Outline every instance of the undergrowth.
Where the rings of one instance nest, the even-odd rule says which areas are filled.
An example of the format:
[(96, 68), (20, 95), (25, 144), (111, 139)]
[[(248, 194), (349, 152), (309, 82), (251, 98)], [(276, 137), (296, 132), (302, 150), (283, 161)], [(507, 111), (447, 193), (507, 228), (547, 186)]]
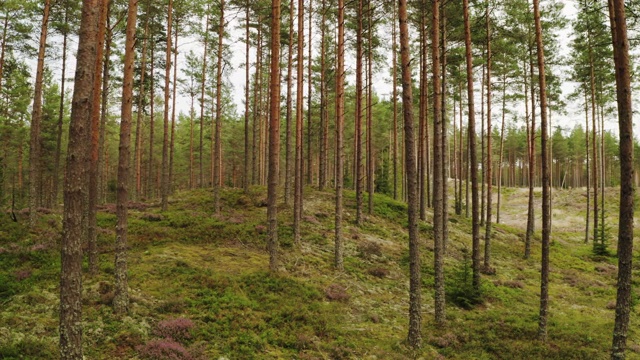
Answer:
[[(607, 359), (614, 313), (611, 304), (615, 298), (616, 262), (611, 256), (593, 256), (592, 244), (584, 245), (580, 224), (555, 222), (551, 260), (549, 342), (537, 342), (540, 246), (534, 245), (531, 259), (523, 260), (522, 224), (518, 221), (521, 189), (504, 189), (503, 223), (494, 226), (492, 275), (482, 274), (480, 291), (473, 290), (470, 251), (470, 218), (451, 215), (445, 267), (447, 299), (447, 325), (437, 327), (433, 321), (433, 239), (431, 222), (419, 223), (423, 293), (424, 347), (415, 353), (406, 347), (408, 300), (408, 245), (406, 230), (406, 204), (376, 193), (373, 212), (360, 227), (355, 225), (355, 197), (352, 191), (345, 191), (345, 273), (333, 271), (333, 193), (305, 189), (305, 209), (300, 246), (292, 243), (292, 208), (282, 205), (278, 214), (282, 271), (276, 274), (269, 272), (266, 250), (266, 215), (264, 187), (255, 186), (248, 193), (235, 189), (222, 189), (222, 214), (212, 215), (212, 194), (208, 188), (177, 193), (171, 200), (169, 210), (162, 212), (156, 203), (134, 203), (129, 217), (129, 280), (132, 311), (124, 317), (114, 315), (110, 304), (113, 297), (113, 246), (116, 219), (113, 205), (104, 206), (98, 216), (100, 260), (100, 272), (96, 277), (85, 276), (83, 300), (85, 356), (92, 359), (440, 359)], [(37, 228), (30, 232), (24, 214), (15, 223), (9, 216), (0, 216), (0, 359), (54, 359), (58, 357), (57, 341), (61, 216), (54, 212), (41, 215)], [(632, 315), (626, 358), (639, 359), (640, 338), (637, 317)], [(637, 314), (640, 267), (636, 263), (632, 314)], [(603, 245), (615, 246), (614, 229), (606, 228)], [(573, 200), (565, 205), (557, 204), (554, 209), (570, 212), (580, 208)], [(557, 197), (576, 199), (575, 190), (554, 191)]]

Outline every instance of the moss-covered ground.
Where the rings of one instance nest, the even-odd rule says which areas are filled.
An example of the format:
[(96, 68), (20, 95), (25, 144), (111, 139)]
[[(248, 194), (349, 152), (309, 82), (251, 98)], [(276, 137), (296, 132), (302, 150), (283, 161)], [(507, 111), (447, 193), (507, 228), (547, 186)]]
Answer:
[[(220, 215), (212, 215), (212, 193), (208, 190), (181, 191), (171, 197), (169, 210), (163, 213), (156, 203), (133, 203), (129, 220), (129, 279), (131, 306), (128, 316), (113, 315), (113, 247), (116, 217), (113, 204), (104, 206), (99, 213), (100, 274), (84, 277), (83, 316), (85, 358), (90, 359), (580, 359), (607, 359), (615, 314), (616, 256), (593, 256), (590, 244), (584, 244), (584, 189), (554, 190), (549, 326), (547, 343), (537, 340), (540, 259), (539, 226), (531, 259), (523, 259), (523, 237), (526, 215), (526, 189), (507, 189), (502, 200), (501, 223), (493, 226), (493, 275), (483, 275), (480, 301), (465, 304), (464, 279), (468, 275), (471, 223), (465, 216), (450, 216), (446, 261), (447, 291), (459, 297), (449, 297), (446, 326), (436, 326), (433, 321), (433, 244), (429, 219), (420, 226), (423, 276), (423, 348), (415, 353), (406, 347), (408, 303), (408, 253), (405, 204), (377, 194), (374, 208), (360, 227), (355, 225), (354, 193), (347, 192), (344, 227), (346, 245), (345, 272), (335, 272), (333, 265), (334, 194), (307, 188), (301, 245), (292, 243), (292, 207), (282, 204), (279, 211), (281, 270), (275, 275), (267, 270), (265, 188), (255, 187), (247, 194), (233, 188), (222, 191), (223, 208)], [(57, 341), (61, 222), (60, 213), (42, 211), (37, 229), (28, 231), (24, 213), (16, 224), (4, 213), (0, 217), (0, 359), (58, 359)], [(628, 359), (640, 359), (640, 305), (634, 300), (628, 343)], [(616, 250), (617, 191), (607, 189), (607, 217), (612, 233), (611, 253)], [(639, 297), (640, 262), (634, 262), (634, 299)], [(171, 327), (186, 326), (187, 334), (170, 340)]]

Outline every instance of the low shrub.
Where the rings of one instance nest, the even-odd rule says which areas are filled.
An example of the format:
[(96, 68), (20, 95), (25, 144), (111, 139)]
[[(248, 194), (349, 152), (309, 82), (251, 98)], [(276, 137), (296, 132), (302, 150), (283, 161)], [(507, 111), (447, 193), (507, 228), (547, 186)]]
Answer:
[(182, 341), (190, 339), (191, 335), (190, 331), (195, 327), (193, 321), (187, 318), (176, 318), (174, 319), (169, 319), (160, 321), (156, 326), (154, 330), (154, 334), (159, 337), (163, 338), (170, 339), (177, 341)]

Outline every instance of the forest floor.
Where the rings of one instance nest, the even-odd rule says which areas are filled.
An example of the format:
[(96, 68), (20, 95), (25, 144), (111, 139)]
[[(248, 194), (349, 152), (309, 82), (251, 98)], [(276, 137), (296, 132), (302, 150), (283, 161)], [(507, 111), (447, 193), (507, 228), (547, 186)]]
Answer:
[[(292, 207), (280, 205), (281, 272), (270, 274), (265, 248), (266, 225), (265, 188), (255, 186), (247, 195), (233, 188), (222, 191), (223, 208), (220, 216), (211, 215), (212, 195), (209, 189), (179, 192), (171, 198), (169, 211), (161, 212), (158, 203), (132, 203), (129, 221), (129, 282), (131, 299), (130, 314), (120, 317), (112, 314), (115, 205), (104, 205), (99, 214), (100, 274), (84, 277), (83, 315), (85, 358), (90, 359), (562, 359), (607, 359), (613, 330), (617, 260), (614, 256), (593, 256), (591, 243), (584, 244), (585, 189), (554, 190), (548, 342), (537, 341), (540, 254), (539, 225), (530, 260), (523, 258), (527, 202), (527, 189), (503, 189), (500, 224), (493, 225), (492, 264), (495, 275), (483, 275), (480, 299), (469, 298), (471, 231), (470, 219), (451, 213), (445, 265), (448, 297), (446, 326), (436, 326), (433, 319), (433, 245), (429, 215), (420, 226), (423, 285), (423, 349), (414, 353), (406, 347), (408, 303), (408, 237), (406, 231), (406, 206), (385, 196), (375, 195), (373, 212), (360, 227), (355, 225), (354, 192), (346, 192), (344, 231), (346, 242), (344, 273), (333, 270), (334, 193), (306, 189), (301, 244), (292, 243)], [(57, 359), (61, 214), (42, 210), (37, 230), (28, 232), (24, 213), (16, 223), (3, 213), (0, 222), (0, 359)], [(634, 300), (628, 342), (628, 359), (640, 359), (639, 260), (634, 265)], [(608, 189), (606, 213), (611, 235), (610, 253), (616, 253), (617, 189)], [(536, 214), (540, 208), (540, 191), (536, 190)]]

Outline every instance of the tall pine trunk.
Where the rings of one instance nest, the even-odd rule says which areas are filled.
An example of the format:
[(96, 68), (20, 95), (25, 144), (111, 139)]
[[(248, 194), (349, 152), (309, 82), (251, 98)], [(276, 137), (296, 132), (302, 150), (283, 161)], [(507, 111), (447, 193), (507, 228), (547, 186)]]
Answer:
[(279, 132), (280, 116), (280, 64), (279, 60), (280, 52), (280, 0), (272, 0), (271, 27), (271, 42), (272, 46), (271, 50), (270, 67), (270, 99), (269, 138), (269, 151), (267, 215), (268, 227), (268, 248), (270, 256), (269, 266), (271, 271), (274, 272), (278, 270), (278, 243), (277, 200), (278, 192), (277, 192), (279, 172), (279, 160), (280, 136)]
[[(62, 43), (62, 62), (60, 84), (60, 98), (56, 135), (56, 146), (54, 164), (53, 194), (55, 207), (57, 207), (59, 190), (60, 176), (59, 172), (60, 168), (61, 149), (63, 128), (63, 124), (65, 104), (66, 65), (68, 35), (69, 32), (65, 30), (62, 35), (63, 36)], [(68, 20), (68, 9), (65, 8), (64, 18), (65, 24)], [(0, 58), (0, 64), (2, 63), (1, 56)]]
[(336, 126), (335, 179), (335, 240), (334, 261), (335, 267), (339, 272), (344, 270), (343, 260), (344, 242), (342, 234), (343, 200), (344, 164), (344, 83), (345, 79), (344, 58), (345, 41), (344, 30), (345, 25), (344, 14), (344, 0), (338, 0), (337, 28), (338, 26), (336, 73)]
[(214, 153), (215, 151), (214, 161), (213, 178), (214, 200), (214, 212), (219, 215), (220, 212), (220, 191), (222, 175), (221, 174), (221, 162), (222, 156), (221, 139), (222, 117), (222, 65), (224, 30), (224, 7), (225, 5), (224, 0), (220, 0), (220, 12), (218, 38), (217, 68), (216, 79), (216, 87), (215, 130)]
[(170, 89), (172, 60), (171, 56), (172, 44), (173, 7), (173, 0), (169, 0), (167, 14), (167, 26), (165, 66), (164, 106), (163, 121), (163, 136), (162, 159), (162, 170), (160, 192), (161, 190), (161, 207), (162, 211), (166, 211), (168, 207), (169, 179), (169, 116), (169, 103), (171, 95)]
[(136, 179), (135, 196), (139, 199), (142, 194), (142, 135), (141, 131), (142, 125), (142, 118), (144, 111), (144, 102), (146, 97), (145, 88), (145, 77), (147, 69), (147, 54), (149, 27), (149, 20), (148, 15), (145, 21), (143, 37), (141, 66), (140, 77), (140, 87), (138, 95), (139, 99), (138, 99), (136, 119), (136, 124), (134, 152), (134, 163)]
[(30, 150), (29, 171), (30, 185), (29, 208), (29, 225), (32, 229), (36, 225), (37, 217), (37, 209), (41, 202), (40, 186), (41, 178), (41, 133), (43, 88), (44, 68), (45, 55), (51, 0), (46, 0), (44, 4), (39, 45), (34, 92), (34, 97), (32, 114), (30, 128)]
[(248, 193), (250, 181), (249, 175), (250, 171), (249, 153), (250, 149), (249, 141), (249, 114), (250, 92), (250, 57), (249, 59), (250, 51), (250, 27), (249, 16), (250, 4), (248, 0), (245, 6), (245, 98), (244, 121), (244, 171), (243, 186), (245, 193)]
[(285, 204), (289, 204), (291, 196), (292, 178), (291, 174), (293, 162), (292, 161), (291, 130), (292, 124), (292, 93), (293, 61), (294, 34), (293, 27), (294, 23), (293, 19), (294, 15), (294, 2), (291, 0), (289, 6), (289, 30), (287, 62), (287, 83), (286, 106), (286, 114), (285, 159), (284, 200)]
[(393, 119), (393, 197), (396, 201), (398, 198), (398, 170), (397, 166), (398, 162), (398, 140), (397, 101), (397, 47), (395, 17), (396, 19), (396, 9), (395, 0), (392, 3), (393, 8), (392, 15), (392, 85)]
[(93, 276), (98, 272), (97, 228), (98, 179), (99, 163), (98, 164), (100, 121), (102, 76), (102, 72), (104, 53), (105, 35), (107, 23), (108, 11), (108, 0), (100, 0), (97, 40), (95, 70), (92, 98), (91, 104), (92, 108), (91, 113), (91, 125), (89, 137), (90, 144), (89, 165), (89, 177), (88, 204), (89, 208), (88, 225), (88, 253), (89, 271)]
[(167, 188), (168, 194), (173, 193), (174, 161), (174, 151), (176, 119), (176, 109), (177, 87), (177, 71), (178, 67), (177, 65), (179, 29), (179, 24), (177, 20), (174, 33), (173, 70), (172, 106), (171, 115), (170, 143), (169, 145), (169, 171)]
[[(414, 147), (412, 82), (411, 78), (409, 36), (407, 20), (407, 0), (398, 0), (398, 12), (400, 35), (400, 44), (402, 75), (403, 99), (403, 111), (405, 135), (405, 155), (408, 201), (409, 258), (410, 264), (410, 289), (408, 344), (415, 349), (421, 347), (421, 272), (419, 248), (417, 183), (416, 170), (416, 156)], [(434, 9), (437, 5), (438, 0), (434, 0)]]
[(84, 0), (79, 35), (75, 78), (66, 163), (66, 174), (64, 186), (64, 198), (63, 231), (61, 251), (60, 294), (60, 356), (62, 360), (83, 360), (82, 337), (82, 224), (84, 192), (88, 185), (86, 157), (89, 122), (91, 109), (90, 102), (93, 87), (95, 64), (95, 49), (97, 37), (97, 24), (96, 0)]
[(620, 203), (618, 237), (618, 275), (616, 311), (612, 350), (612, 359), (624, 359), (632, 297), (631, 287), (633, 244), (634, 203), (633, 132), (630, 75), (629, 42), (628, 41), (624, 2), (620, 0), (609, 0), (609, 7), (612, 29), (612, 39), (614, 51), (620, 144)]
[(137, 10), (137, 0), (129, 0), (126, 33), (121, 112), (120, 135), (118, 169), (116, 210), (117, 214), (115, 258), (115, 295), (113, 300), (114, 310), (117, 314), (123, 314), (127, 312), (129, 307), (127, 265), (127, 236), (128, 220), (127, 216), (128, 208), (128, 191), (130, 164), (130, 143), (132, 112), (135, 45), (135, 37)]
[(373, 212), (374, 177), (373, 136), (373, 118), (372, 114), (373, 110), (372, 98), (373, 87), (372, 89), (373, 77), (373, 40), (372, 36), (373, 30), (373, 9), (371, 6), (371, 0), (367, 1), (368, 37), (368, 54), (367, 71), (368, 75), (367, 102), (367, 118), (366, 122), (367, 130), (367, 149), (367, 181), (368, 203), (368, 213), (370, 216)]
[(434, 0), (432, 14), (432, 62), (433, 84), (433, 163), (433, 227), (434, 241), (435, 315), (436, 323), (441, 324), (445, 323), (445, 309), (443, 264), (445, 227), (444, 188), (444, 176), (445, 170), (444, 166), (445, 148), (443, 131), (442, 102), (442, 87), (440, 35), (441, 30), (440, 23), (440, 8), (442, 3), (438, 0)]
[(325, 83), (326, 75), (326, 62), (325, 58), (326, 44), (325, 34), (326, 28), (326, 15), (327, 9), (326, 4), (326, 0), (322, 0), (322, 8), (321, 6), (322, 15), (320, 27), (321, 36), (320, 45), (320, 128), (319, 161), (319, 190), (322, 192), (327, 185), (328, 161), (328, 122), (327, 99), (327, 88)]
[(312, 29), (313, 7), (313, 0), (309, 0), (308, 15), (308, 68), (307, 79), (308, 77), (307, 112), (307, 142), (306, 181), (307, 184), (311, 185), (313, 180), (313, 165), (311, 149), (312, 141), (311, 133), (312, 109), (312, 79)]
[(487, 191), (486, 194), (486, 210), (485, 233), (484, 270), (489, 273), (492, 273), (491, 264), (492, 212), (492, 160), (492, 114), (491, 109), (492, 91), (491, 72), (492, 68), (491, 35), (491, 21), (489, 9), (489, 3), (487, 3), (485, 16), (486, 25), (487, 47), (486, 83), (487, 119), (487, 141), (486, 174)]
[(202, 66), (201, 77), (200, 112), (199, 135), (199, 187), (204, 187), (204, 137), (205, 95), (208, 51), (208, 31), (210, 19), (209, 6), (207, 6), (207, 13), (205, 23), (205, 30), (203, 55), (202, 59), (203, 61)]
[(363, 199), (362, 190), (362, 182), (363, 178), (362, 171), (362, 121), (363, 111), (362, 107), (363, 87), (363, 81), (362, 77), (363, 69), (363, 0), (358, 0), (356, 18), (357, 23), (356, 34), (356, 90), (354, 132), (354, 181), (356, 196), (356, 225), (362, 225), (362, 203)]
[(463, 0), (463, 5), (465, 36), (465, 49), (468, 105), (468, 123), (469, 163), (469, 168), (471, 184), (472, 202), (472, 282), (475, 291), (480, 291), (480, 237), (478, 188), (477, 167), (476, 133), (473, 80), (473, 62), (471, 44), (471, 35), (469, 15), (469, 4), (468, 0)]
[(303, 48), (304, 42), (304, 5), (303, 0), (298, 0), (298, 27), (297, 50), (297, 69), (296, 73), (297, 77), (296, 96), (296, 138), (295, 165), (294, 169), (295, 173), (294, 180), (294, 241), (296, 244), (300, 243), (300, 225), (302, 214), (302, 201), (304, 180), (303, 179), (304, 174), (303, 153), (303, 116), (304, 112), (303, 105), (303, 80), (304, 74), (303, 70), (304, 60)]
[(548, 285), (549, 283), (549, 251), (551, 230), (550, 193), (550, 175), (548, 137), (548, 115), (544, 50), (542, 36), (542, 29), (540, 17), (539, 0), (533, 0), (533, 8), (536, 36), (538, 76), (540, 96), (541, 138), (542, 174), (542, 245), (541, 278), (540, 307), (538, 335), (542, 341), (546, 341), (547, 337), (547, 325), (549, 293)]

